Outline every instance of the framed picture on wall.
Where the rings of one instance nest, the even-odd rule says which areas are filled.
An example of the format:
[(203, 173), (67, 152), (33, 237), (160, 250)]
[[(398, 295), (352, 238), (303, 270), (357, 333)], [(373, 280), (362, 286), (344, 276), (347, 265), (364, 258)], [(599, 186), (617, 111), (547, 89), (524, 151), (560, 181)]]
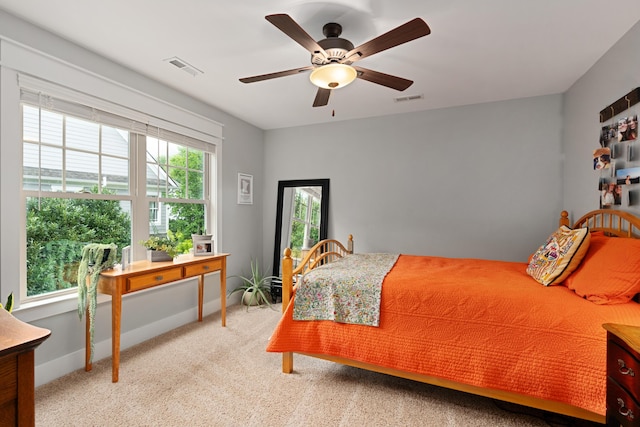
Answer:
[(619, 185), (625, 185), (636, 184), (640, 183), (640, 167), (632, 167), (628, 168), (616, 170), (616, 183)]
[(611, 166), (611, 148), (600, 148), (593, 151), (593, 169), (598, 170), (609, 169)]
[(253, 177), (254, 176), (242, 173), (238, 173), (237, 204), (253, 204)]
[(603, 147), (608, 147), (617, 135), (617, 121), (616, 123), (603, 126), (601, 129), (600, 144)]
[(633, 115), (626, 117), (620, 117), (617, 122), (617, 142), (628, 141), (632, 141), (637, 139), (637, 115)]

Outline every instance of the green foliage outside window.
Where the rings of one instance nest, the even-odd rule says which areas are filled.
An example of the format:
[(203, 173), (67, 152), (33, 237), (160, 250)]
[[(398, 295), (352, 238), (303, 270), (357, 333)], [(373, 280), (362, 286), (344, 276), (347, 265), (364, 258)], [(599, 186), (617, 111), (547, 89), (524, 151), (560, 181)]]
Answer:
[[(314, 197), (309, 197), (308, 193), (301, 191), (296, 191), (294, 202), (294, 218), (292, 218), (290, 242), (293, 258), (300, 258), (302, 254), (301, 250), (305, 245), (304, 239), (305, 237), (305, 228), (308, 228), (308, 237), (315, 245), (319, 240), (320, 200)], [(310, 222), (306, 223), (308, 212), (310, 215)], [(309, 206), (309, 199), (311, 199), (311, 206)]]
[(292, 256), (295, 258), (299, 258), (301, 255), (301, 248), (303, 247), (304, 229), (304, 223), (296, 221), (292, 222), (291, 242)]
[[(107, 200), (64, 198), (46, 198), (28, 197), (26, 209), (27, 213), (26, 223), (27, 245), (27, 295), (32, 296), (75, 287), (77, 282), (77, 271), (83, 247), (89, 243), (115, 243), (118, 248), (118, 260), (122, 248), (131, 244), (131, 219), (129, 214), (117, 200)], [(182, 148), (169, 159), (169, 164), (177, 167), (169, 167), (169, 176), (180, 185), (173, 197), (201, 199), (204, 191), (203, 152)], [(177, 240), (177, 253), (187, 253), (192, 246), (191, 234), (202, 234), (205, 230), (205, 205), (195, 203), (167, 203), (169, 210), (169, 230)], [(99, 191), (94, 187), (91, 192), (95, 194)], [(188, 164), (188, 171), (181, 167)], [(102, 194), (114, 194), (104, 190)]]
[[(174, 189), (172, 196), (181, 199), (202, 199), (204, 192), (204, 152), (184, 147), (179, 147), (178, 152), (169, 158), (169, 168), (168, 175), (178, 184), (178, 188)], [(191, 234), (205, 234), (205, 208), (204, 204), (184, 203), (167, 203), (170, 213), (169, 230), (176, 236), (178, 253), (187, 253), (192, 247)], [(165, 163), (161, 157), (160, 164)]]
[(130, 244), (131, 234), (131, 224), (129, 214), (122, 209), (118, 201), (111, 200), (45, 198), (27, 198), (27, 216), (26, 221), (27, 243), (27, 295), (31, 296), (69, 288), (76, 286), (78, 264), (81, 258), (82, 248), (89, 243), (115, 243), (118, 247), (118, 251)]

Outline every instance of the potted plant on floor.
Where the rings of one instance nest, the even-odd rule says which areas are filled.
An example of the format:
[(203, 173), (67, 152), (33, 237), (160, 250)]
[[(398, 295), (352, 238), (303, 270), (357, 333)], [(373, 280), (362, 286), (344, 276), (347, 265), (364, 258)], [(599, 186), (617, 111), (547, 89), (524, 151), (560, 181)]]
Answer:
[(242, 291), (242, 303), (247, 306), (247, 312), (250, 305), (260, 305), (265, 304), (271, 307), (271, 303), (267, 295), (270, 293), (270, 281), (278, 278), (275, 276), (266, 276), (260, 270), (258, 261), (251, 260), (251, 276), (248, 277), (240, 275), (229, 276), (230, 278), (237, 277), (241, 279), (242, 283), (228, 294), (229, 296)]

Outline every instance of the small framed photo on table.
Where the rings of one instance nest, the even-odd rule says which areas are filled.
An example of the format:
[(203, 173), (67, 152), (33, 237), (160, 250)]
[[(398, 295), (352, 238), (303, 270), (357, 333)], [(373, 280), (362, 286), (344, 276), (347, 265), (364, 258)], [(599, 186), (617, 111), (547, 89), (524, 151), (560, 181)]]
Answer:
[(194, 256), (199, 256), (210, 255), (214, 254), (214, 242), (211, 238), (211, 236), (192, 236), (193, 246), (193, 252)]
[(237, 204), (253, 204), (253, 177), (254, 176), (242, 173), (238, 173)]

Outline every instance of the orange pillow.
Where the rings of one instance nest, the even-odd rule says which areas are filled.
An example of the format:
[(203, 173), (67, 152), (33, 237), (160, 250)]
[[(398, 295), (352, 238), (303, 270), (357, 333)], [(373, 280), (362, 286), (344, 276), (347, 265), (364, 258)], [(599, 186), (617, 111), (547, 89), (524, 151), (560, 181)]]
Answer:
[(592, 233), (590, 247), (581, 265), (564, 281), (564, 285), (576, 292), (576, 294), (598, 304), (615, 304), (629, 302), (640, 290), (640, 239), (617, 237), (607, 237), (599, 233)]
[(547, 240), (532, 256), (527, 267), (526, 272), (537, 281), (546, 286), (560, 283), (577, 268), (588, 250), (591, 237), (588, 228), (579, 228), (574, 230), (566, 226), (562, 226), (551, 234)]

